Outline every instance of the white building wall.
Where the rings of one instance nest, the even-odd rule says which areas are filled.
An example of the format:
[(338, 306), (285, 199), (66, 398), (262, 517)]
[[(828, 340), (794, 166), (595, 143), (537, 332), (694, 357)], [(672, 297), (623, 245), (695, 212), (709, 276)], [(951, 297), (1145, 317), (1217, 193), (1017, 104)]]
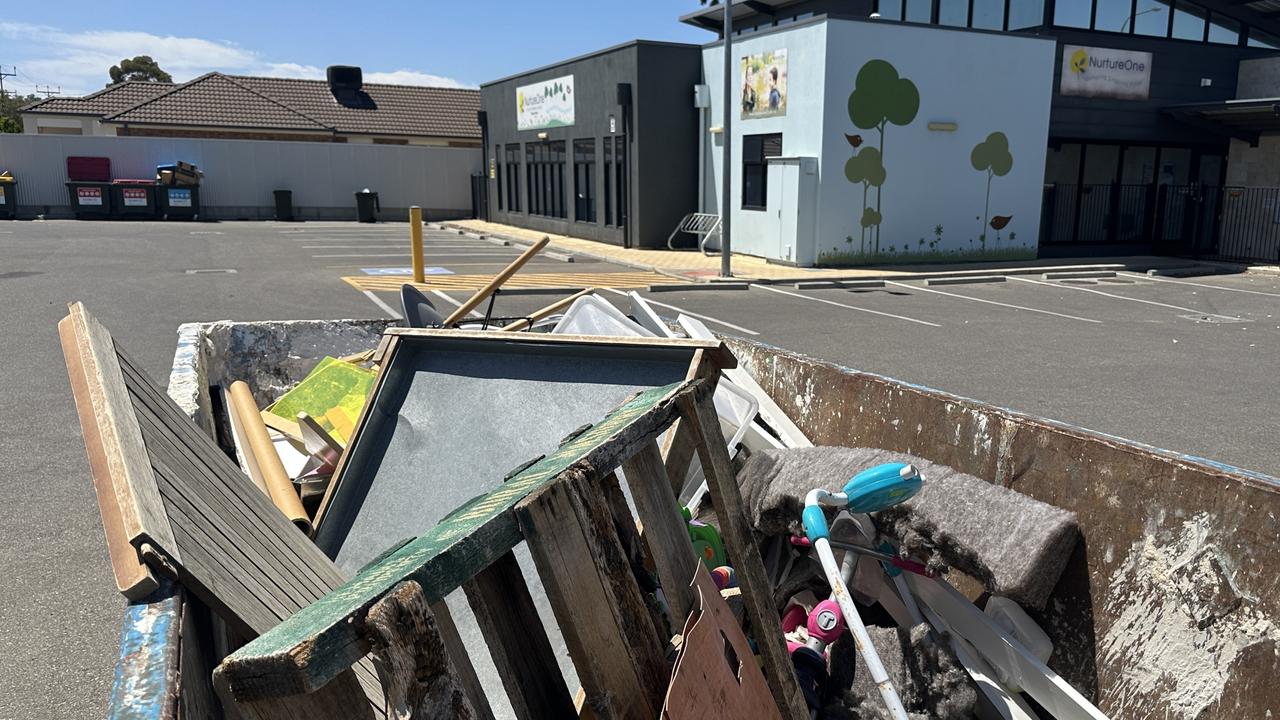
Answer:
[(407, 217), (408, 206), (420, 205), (430, 217), (458, 217), (471, 211), (470, 175), (481, 170), (480, 149), (388, 145), (126, 137), (83, 137), (17, 134), (0, 135), (0, 170), (9, 169), (18, 180), (19, 211), (28, 216), (40, 213), (51, 217), (70, 216), (65, 159), (69, 156), (104, 156), (111, 159), (114, 178), (154, 178), (155, 166), (180, 160), (197, 165), (204, 173), (200, 199), (208, 217), (226, 219), (274, 218), (273, 190), (292, 189), (295, 209), (301, 218), (354, 218), (354, 192), (367, 187), (380, 193), (384, 219)]
[[(818, 195), (812, 248), (797, 247), (791, 261), (801, 264), (854, 264), (1032, 257), (1037, 250), (1055, 49), (1053, 39), (872, 21), (818, 20), (736, 38), (732, 49), (736, 57), (785, 48), (788, 56), (788, 94), (786, 116), (744, 120), (734, 114), (733, 192), (733, 250), (782, 260), (775, 207), (762, 211), (741, 210), (741, 139), (744, 134), (783, 132), (783, 155), (818, 157)], [(920, 98), (917, 113), (904, 125), (886, 124), (883, 140), (884, 184), (867, 188), (868, 206), (880, 212), (878, 251), (874, 226), (863, 234), (863, 185), (846, 179), (845, 163), (864, 148), (882, 146), (880, 130), (855, 127), (848, 106), (860, 70), (871, 60), (884, 60), (914, 85)], [(970, 153), (994, 131), (1005, 134), (1013, 163), (1005, 175), (992, 177), (987, 205), (987, 173), (973, 168)], [(721, 46), (704, 49), (704, 74), (712, 89), (711, 125), (721, 125)], [(711, 181), (718, 187), (721, 140), (716, 137), (709, 152)], [(1010, 218), (998, 233), (988, 225), (994, 216)], [(955, 130), (929, 130), (929, 123), (944, 123)], [(859, 136), (861, 144), (856, 150), (847, 136)], [(712, 201), (712, 212), (720, 205), (718, 188)], [(770, 195), (776, 175), (771, 167)]]

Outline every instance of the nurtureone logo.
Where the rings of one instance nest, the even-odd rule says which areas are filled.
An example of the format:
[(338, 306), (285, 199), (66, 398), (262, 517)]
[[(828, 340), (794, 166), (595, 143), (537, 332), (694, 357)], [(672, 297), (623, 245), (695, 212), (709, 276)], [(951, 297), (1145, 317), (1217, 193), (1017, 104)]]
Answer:
[(1130, 72), (1145, 72), (1147, 66), (1143, 62), (1128, 58), (1120, 59), (1091, 57), (1084, 49), (1078, 49), (1072, 55), (1070, 61), (1070, 71), (1074, 74), (1083, 74), (1089, 69), (1116, 70)]

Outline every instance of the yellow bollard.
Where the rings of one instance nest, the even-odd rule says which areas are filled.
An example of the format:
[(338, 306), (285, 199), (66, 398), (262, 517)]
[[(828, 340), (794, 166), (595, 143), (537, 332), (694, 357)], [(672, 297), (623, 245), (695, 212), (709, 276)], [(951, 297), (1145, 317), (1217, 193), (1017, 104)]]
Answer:
[(410, 220), (412, 255), (413, 281), (417, 283), (424, 283), (425, 279), (422, 216), (422, 212), (420, 206), (410, 206)]

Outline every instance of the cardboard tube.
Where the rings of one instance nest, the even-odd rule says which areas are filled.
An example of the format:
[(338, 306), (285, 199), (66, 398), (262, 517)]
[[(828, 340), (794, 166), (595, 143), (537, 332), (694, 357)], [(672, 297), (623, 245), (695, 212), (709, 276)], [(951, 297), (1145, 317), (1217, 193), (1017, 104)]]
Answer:
[(528, 317), (517, 320), (501, 328), (502, 331), (517, 331), (529, 326), (534, 322), (550, 315), (569, 305), (578, 298), (594, 292), (596, 288), (587, 288), (574, 294), (561, 299), (532, 313)]
[(313, 530), (312, 524), (274, 447), (248, 385), (242, 381), (234, 381), (230, 388), (232, 410), (237, 416), (247, 444), (241, 451), (254, 457), (249, 466), (256, 466), (261, 476), (260, 484), (265, 486), (272, 501), (290, 521), (310, 537)]
[(492, 294), (534, 256), (544, 248), (550, 241), (549, 236), (545, 236), (527, 249), (523, 253), (500, 272), (485, 286), (479, 290), (458, 308), (442, 324), (447, 327), (465, 318), (467, 314)]

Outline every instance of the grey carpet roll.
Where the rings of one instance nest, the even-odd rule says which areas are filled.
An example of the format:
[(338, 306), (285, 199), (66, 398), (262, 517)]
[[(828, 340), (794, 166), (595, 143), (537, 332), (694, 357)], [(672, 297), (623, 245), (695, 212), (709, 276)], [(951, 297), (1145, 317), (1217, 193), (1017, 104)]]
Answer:
[[(930, 637), (928, 626), (922, 624), (911, 628), (867, 627), (872, 642), (911, 720), (966, 720), (974, 716), (977, 692), (970, 678), (941, 637)], [(866, 720), (891, 718), (881, 696), (864, 663), (856, 651), (851, 635), (847, 633), (832, 647), (831, 681), (844, 690), (828, 701), (819, 717), (823, 720)], [(857, 665), (856, 673), (851, 666), (855, 661)], [(852, 685), (848, 680), (852, 672)]]
[(916, 465), (924, 479), (922, 491), (909, 501), (873, 515), (878, 530), (898, 540), (908, 552), (938, 565), (952, 566), (980, 581), (989, 592), (1012, 599), (1029, 608), (1041, 609), (1057, 583), (1080, 535), (1075, 514), (909, 454), (864, 448), (814, 447), (753, 453), (738, 477), (748, 514), (757, 530), (766, 534), (802, 532), (799, 520), (805, 494), (816, 486), (838, 491), (857, 472), (883, 462), (908, 462)]

